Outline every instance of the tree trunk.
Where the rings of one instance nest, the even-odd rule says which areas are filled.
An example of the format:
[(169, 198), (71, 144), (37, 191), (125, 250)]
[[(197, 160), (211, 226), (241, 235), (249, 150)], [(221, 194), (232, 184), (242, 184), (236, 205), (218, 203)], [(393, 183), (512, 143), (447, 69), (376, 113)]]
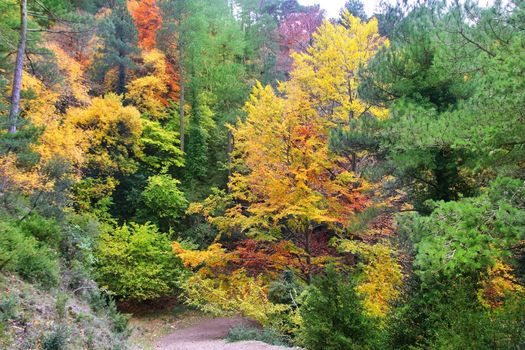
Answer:
[(232, 168), (231, 170), (232, 164), (232, 154), (234, 147), (234, 138), (231, 130), (228, 130), (228, 135), (227, 133), (228, 139), (227, 138), (228, 148), (227, 154), (228, 172), (228, 179), (230, 179), (232, 175)]
[(306, 255), (307, 267), (307, 274), (306, 279), (307, 277), (307, 283), (310, 284), (312, 280), (312, 273), (311, 269), (312, 269), (311, 248), (311, 230), (307, 227), (304, 234), (305, 238), (305, 249), (307, 256)]
[(352, 155), (352, 170), (355, 175), (357, 175), (357, 156), (356, 152), (353, 151), (351, 155)]
[(185, 147), (185, 114), (184, 110), (185, 100), (185, 90), (184, 75), (183, 58), (182, 49), (183, 48), (179, 47), (179, 60), (178, 64), (180, 81), (180, 95), (179, 104), (180, 126), (180, 148), (184, 153)]
[(117, 94), (121, 95), (125, 93), (126, 91), (126, 84), (127, 76), (126, 67), (123, 63), (118, 66), (118, 76), (117, 89)]
[(27, 38), (27, 0), (21, 0), (20, 5), (20, 17), (21, 19), (20, 36), (16, 59), (11, 98), (11, 103), (9, 117), (9, 133), (16, 133), (17, 129), (17, 119), (20, 112), (20, 100), (22, 79)]

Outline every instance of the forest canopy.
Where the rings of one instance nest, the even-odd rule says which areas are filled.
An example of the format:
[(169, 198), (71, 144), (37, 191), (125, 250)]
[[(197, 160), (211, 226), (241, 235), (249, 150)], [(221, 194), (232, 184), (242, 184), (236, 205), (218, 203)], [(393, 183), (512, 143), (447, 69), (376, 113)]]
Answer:
[[(126, 348), (126, 318), (117, 311), (115, 302), (141, 304), (168, 297), (215, 316), (242, 315), (251, 318), (283, 344), (311, 349), (521, 349), (525, 342), (525, 2), (516, 0), (483, 6), (473, 1), (382, 2), (374, 14), (367, 14), (360, 0), (348, 0), (338, 17), (329, 19), (319, 5), (305, 6), (294, 0), (0, 0), (0, 272), (26, 281), (45, 291), (59, 290), (88, 300), (94, 308), (109, 310), (116, 343)], [(16, 348), (15, 317), (8, 315), (3, 298), (0, 302), (0, 347)], [(88, 348), (89, 339), (80, 338), (62, 348)]]

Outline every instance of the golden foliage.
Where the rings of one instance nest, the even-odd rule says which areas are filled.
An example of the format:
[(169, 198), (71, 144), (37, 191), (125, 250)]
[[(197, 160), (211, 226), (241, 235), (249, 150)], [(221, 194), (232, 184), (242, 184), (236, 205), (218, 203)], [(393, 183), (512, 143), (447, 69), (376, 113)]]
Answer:
[(371, 187), (362, 179), (351, 171), (347, 160), (331, 152), (328, 143), (330, 131), (335, 125), (348, 125), (349, 121), (367, 111), (381, 118), (386, 117), (386, 111), (373, 108), (360, 101), (357, 95), (357, 72), (360, 66), (367, 63), (387, 40), (379, 36), (377, 23), (375, 19), (365, 23), (345, 12), (343, 18), (347, 26), (325, 22), (314, 36), (313, 43), (306, 53), (295, 54), (295, 65), (289, 82), (281, 84), (279, 88), (282, 95), (278, 96), (270, 86), (264, 87), (258, 82), (245, 108), (248, 117), (233, 130), (235, 141), (235, 171), (230, 180), (230, 189), (235, 200), (250, 203), (245, 212), (236, 207), (228, 214), (244, 229), (259, 225), (263, 227), (278, 224), (282, 219), (294, 218), (302, 222), (324, 223), (335, 227), (347, 226), (352, 215), (370, 204), (365, 191)]
[(188, 304), (198, 307), (202, 310), (217, 315), (232, 315), (240, 313), (257, 321), (263, 325), (267, 325), (273, 315), (289, 310), (289, 306), (285, 305), (272, 303), (268, 298), (268, 290), (267, 283), (262, 276), (252, 277), (248, 276), (243, 269), (238, 269), (227, 275), (221, 275), (217, 277), (210, 278), (197, 273), (186, 279), (181, 285), (187, 300)]
[(85, 67), (79, 62), (66, 53), (57, 43), (50, 42), (45, 46), (55, 54), (56, 62), (64, 79), (55, 90), (72, 102), (75, 102), (79, 104), (87, 104), (90, 100), (88, 93), (88, 89), (84, 77), (84, 73)]
[(177, 82), (177, 76), (171, 76), (171, 67), (168, 63), (164, 54), (156, 48), (142, 53), (145, 68), (147, 71), (147, 75), (134, 79), (127, 84), (127, 91), (126, 98), (130, 100), (139, 110), (154, 119), (160, 119), (165, 117), (165, 108), (168, 104), (170, 99), (174, 99), (174, 96), (178, 93), (179, 89)]
[(177, 242), (173, 242), (172, 246), (173, 250), (181, 259), (186, 267), (193, 268), (206, 267), (208, 272), (209, 269), (218, 267), (223, 268), (230, 262), (236, 258), (233, 253), (228, 253), (222, 246), (221, 244), (215, 243), (209, 246), (206, 250), (202, 251), (185, 249)]
[(515, 276), (514, 276), (512, 267), (498, 260), (494, 266), (489, 268), (488, 272), (486, 274), (486, 278), (482, 281), (481, 288), (478, 292), (478, 298), (482, 305), (492, 308), (496, 308), (502, 306), (505, 298), (508, 293), (517, 292), (523, 292), (524, 288), (519, 284)]
[(53, 186), (53, 182), (48, 182), (39, 174), (39, 168), (35, 166), (30, 169), (22, 169), (17, 166), (17, 157), (13, 154), (8, 154), (8, 155), (0, 157), (0, 193), (5, 193), (16, 189), (27, 195), (34, 193), (36, 191), (40, 191), (51, 190)]
[(218, 243), (212, 244), (207, 250), (201, 251), (185, 249), (175, 241), (172, 245), (174, 251), (182, 260), (185, 266), (194, 269), (195, 273), (183, 280), (180, 284), (186, 298), (186, 303), (197, 307), (204, 311), (217, 315), (242, 314), (266, 325), (272, 315), (287, 310), (288, 306), (272, 303), (268, 298), (268, 281), (261, 275), (249, 276), (244, 268), (230, 269), (231, 265), (239, 264), (239, 256), (237, 252), (228, 252)]
[(21, 101), (21, 116), (28, 120), (33, 126), (42, 129), (35, 143), (31, 145), (31, 150), (37, 153), (38, 158), (33, 165), (20, 167), (14, 155), (3, 156), (1, 160), (2, 176), (6, 182), (26, 193), (37, 190), (47, 191), (52, 189), (54, 185), (53, 180), (49, 179), (42, 173), (42, 169), (51, 161), (59, 159), (72, 165), (71, 174), (78, 180), (80, 176), (80, 169), (85, 159), (84, 154), (86, 147), (85, 139), (81, 131), (72, 124), (66, 115), (60, 114), (54, 106), (60, 97), (60, 93), (54, 91), (47, 87), (36, 77), (24, 71), (21, 90), (25, 92)]
[(246, 121), (240, 122), (234, 131), (236, 164), (239, 170), (231, 176), (230, 187), (235, 200), (250, 202), (247, 219), (249, 224), (271, 222), (276, 225), (281, 219), (292, 217), (313, 222), (333, 224), (347, 224), (350, 215), (364, 208), (368, 201), (363, 192), (368, 185), (362, 180), (357, 178), (342, 165), (344, 161), (336, 155), (331, 153), (328, 146), (328, 137), (329, 131), (322, 117), (312, 109), (305, 109), (301, 101), (291, 101), (277, 96), (271, 87), (258, 84), (245, 108), (247, 115)]
[(371, 316), (382, 317), (386, 316), (393, 302), (399, 298), (403, 275), (402, 276), (401, 267), (393, 256), (392, 249), (388, 246), (380, 243), (372, 245), (367, 243), (348, 240), (342, 240), (337, 242), (338, 248), (341, 252), (347, 252), (358, 255), (364, 259), (365, 263), (361, 264), (362, 273), (356, 291), (364, 297), (364, 306), (366, 310)]
[(89, 143), (89, 151), (85, 158), (92, 169), (103, 174), (112, 174), (118, 171), (125, 173), (133, 171), (134, 165), (130, 157), (140, 153), (139, 141), (142, 130), (142, 123), (139, 110), (132, 106), (123, 106), (121, 97), (110, 92), (104, 97), (94, 98), (90, 106), (84, 109), (76, 108), (68, 110), (68, 118), (77, 128), (81, 129)]
[(27, 118), (36, 126), (45, 126), (51, 121), (56, 118), (57, 111), (54, 104), (58, 101), (59, 94), (49, 89), (36, 77), (24, 71), (23, 76), (21, 89), (25, 93), (26, 97), (22, 98), (20, 106), (21, 110), (21, 116)]
[(311, 107), (322, 112), (327, 121), (341, 125), (346, 125), (350, 119), (359, 118), (365, 111), (381, 119), (386, 118), (388, 114), (387, 110), (372, 106), (359, 99), (357, 94), (358, 82), (358, 71), (361, 65), (366, 65), (382, 45), (390, 45), (387, 39), (379, 35), (377, 19), (373, 18), (367, 22), (363, 22), (358, 18), (353, 16), (345, 9), (342, 15), (343, 24), (336, 24), (325, 21), (313, 36), (313, 43), (306, 52), (294, 54), (294, 68), (291, 74), (291, 81), (284, 87), (290, 95), (301, 94), (301, 99), (305, 99)]

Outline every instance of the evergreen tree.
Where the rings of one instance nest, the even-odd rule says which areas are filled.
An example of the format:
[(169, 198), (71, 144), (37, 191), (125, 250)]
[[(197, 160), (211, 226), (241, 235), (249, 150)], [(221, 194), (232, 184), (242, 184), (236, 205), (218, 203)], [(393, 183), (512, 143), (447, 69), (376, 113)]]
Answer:
[(125, 93), (128, 79), (128, 70), (134, 67), (133, 55), (138, 53), (137, 42), (137, 30), (133, 20), (127, 8), (126, 0), (111, 0), (110, 4), (111, 13), (103, 18), (99, 26), (99, 36), (102, 38), (103, 44), (100, 49), (101, 60), (98, 62), (98, 74), (100, 80), (105, 79), (108, 72), (114, 68), (117, 72), (117, 80), (115, 84), (115, 90), (117, 94), (121, 94)]
[(367, 21), (368, 17), (365, 11), (364, 6), (361, 0), (349, 0), (345, 3), (344, 8), (347, 9), (354, 17), (358, 17), (363, 21)]

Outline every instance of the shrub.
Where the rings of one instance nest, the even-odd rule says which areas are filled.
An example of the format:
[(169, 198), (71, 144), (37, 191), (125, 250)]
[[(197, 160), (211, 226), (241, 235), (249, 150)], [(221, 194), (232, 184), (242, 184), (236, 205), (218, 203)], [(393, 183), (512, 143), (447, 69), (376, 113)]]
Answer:
[(457, 278), (452, 281), (441, 280), (435, 282), (431, 285), (421, 285), (415, 288), (407, 302), (395, 310), (387, 323), (386, 332), (387, 343), (382, 348), (397, 349), (412, 349), (416, 348), (435, 349), (520, 349), (525, 343), (525, 299), (522, 292), (509, 294), (504, 304), (500, 307), (493, 309), (487, 308), (481, 305), (477, 297), (478, 291), (476, 282), (469, 278)]
[(514, 245), (525, 238), (525, 188), (522, 181), (503, 178), (494, 181), (489, 188), (481, 196), (449, 202), (431, 202), (433, 209), (432, 213), (427, 216), (416, 214), (403, 215), (398, 217), (398, 226), (401, 232), (410, 237), (415, 244), (416, 252), (414, 265), (416, 274), (420, 277), (423, 282), (430, 281), (437, 275), (450, 279), (454, 279), (458, 276), (474, 276), (494, 265), (498, 259), (503, 258)]
[(98, 259), (97, 272), (98, 280), (103, 288), (107, 288), (118, 297), (134, 299), (140, 301), (151, 299), (172, 293), (175, 282), (179, 274), (181, 267), (180, 259), (173, 253), (170, 242), (167, 236), (159, 232), (156, 226), (148, 223), (144, 225), (133, 224), (121, 226), (111, 231), (104, 232), (100, 235), (96, 255)]
[(180, 286), (183, 291), (186, 303), (205, 312), (216, 315), (230, 315), (241, 314), (257, 321), (263, 325), (267, 326), (275, 315), (288, 311), (289, 307), (286, 305), (273, 303), (268, 299), (267, 284), (262, 276), (253, 277), (248, 275), (244, 269), (239, 269), (228, 274), (221, 274), (218, 276), (206, 276), (204, 272), (200, 271), (185, 278), (181, 279)]
[(282, 275), (281, 279), (272, 282), (269, 286), (269, 298), (272, 303), (291, 305), (295, 306), (296, 301), (303, 290), (303, 286), (298, 282), (295, 276), (293, 271), (287, 269)]
[(88, 276), (96, 260), (93, 252), (95, 244), (95, 238), (99, 236), (101, 223), (98, 221), (97, 217), (91, 214), (68, 214), (67, 219), (63, 227), (64, 235), (61, 246), (61, 252), (65, 260), (70, 262), (77, 261), (78, 266), (84, 268), (86, 273), (83, 274)]
[(128, 323), (131, 315), (121, 313), (118, 311), (116, 303), (113, 298), (102, 291), (98, 289), (94, 289), (89, 291), (87, 295), (87, 299), (90, 306), (92, 310), (98, 314), (106, 316), (111, 322), (112, 332), (118, 334), (124, 334), (125, 338), (128, 334)]
[(64, 350), (70, 331), (64, 324), (59, 324), (54, 326), (52, 330), (43, 336), (42, 341), (42, 348), (45, 350)]
[(315, 278), (313, 283), (308, 290), (303, 303), (300, 308), (300, 314), (302, 318), (302, 326), (299, 332), (301, 342), (310, 350), (326, 350), (357, 349), (370, 347), (370, 342), (375, 338), (373, 321), (365, 315), (362, 301), (356, 292), (354, 284), (348, 280), (334, 269), (329, 268), (324, 276)]
[(233, 327), (229, 330), (227, 340), (228, 342), (251, 341), (260, 341), (268, 344), (282, 346), (286, 346), (288, 345), (283, 336), (276, 331), (272, 329), (264, 329), (252, 328), (241, 326)]
[(18, 274), (23, 278), (31, 282), (37, 283), (47, 288), (52, 287), (57, 285), (59, 280), (59, 267), (56, 254), (47, 248), (39, 245), (37, 240), (33, 237), (25, 235), (23, 231), (13, 223), (8, 221), (2, 221), (0, 224), (0, 254), (0, 261), (4, 268)]
[(6, 322), (10, 320), (15, 319), (17, 318), (18, 312), (19, 301), (15, 294), (13, 294), (8, 297), (4, 298), (0, 301), (0, 322)]
[(59, 319), (63, 319), (65, 317), (66, 313), (66, 307), (68, 299), (68, 295), (64, 293), (59, 293), (56, 298), (55, 304), (55, 308)]
[(61, 228), (56, 221), (52, 219), (48, 219), (36, 214), (28, 217), (23, 221), (21, 222), (20, 226), (22, 230), (36, 238), (39, 241), (45, 243), (49, 246), (53, 248), (58, 248), (62, 238), (62, 233)]

